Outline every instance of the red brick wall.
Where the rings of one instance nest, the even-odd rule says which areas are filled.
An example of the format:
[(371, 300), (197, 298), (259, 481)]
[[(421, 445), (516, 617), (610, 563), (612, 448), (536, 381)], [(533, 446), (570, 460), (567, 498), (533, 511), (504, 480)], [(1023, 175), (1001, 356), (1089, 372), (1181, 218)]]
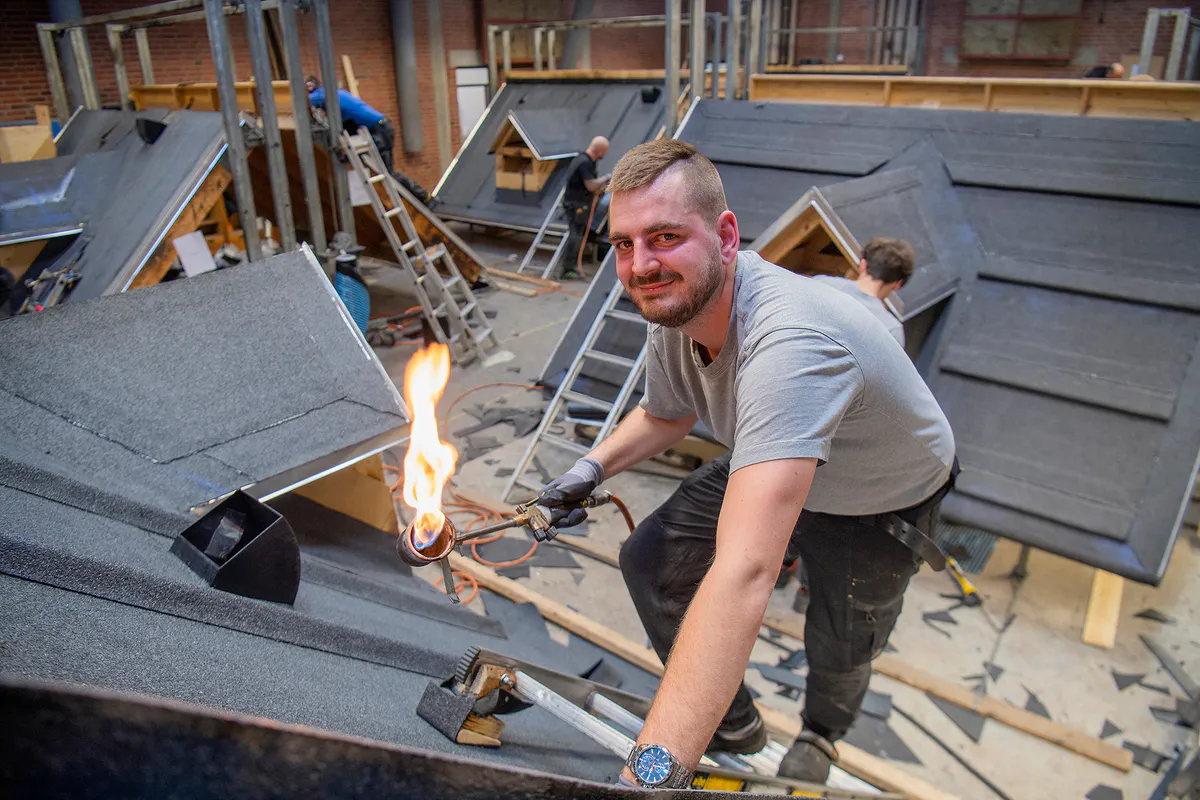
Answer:
[[(928, 29), (925, 50), (925, 75), (942, 75), (1065, 78), (1079, 78), (1092, 66), (1119, 61), (1122, 55), (1139, 52), (1147, 8), (1163, 7), (1163, 3), (1150, 0), (1124, 0), (1117, 2), (1102, 0), (1083, 0), (1081, 13), (1077, 23), (1075, 49), (1077, 55), (1082, 47), (1095, 51), (1095, 58), (1072, 64), (1040, 64), (1024, 62), (1011, 62), (956, 60), (960, 43), (963, 0), (926, 0), (928, 7)], [(1167, 25), (1162, 23), (1155, 53), (1164, 56), (1169, 48), (1170, 33)]]

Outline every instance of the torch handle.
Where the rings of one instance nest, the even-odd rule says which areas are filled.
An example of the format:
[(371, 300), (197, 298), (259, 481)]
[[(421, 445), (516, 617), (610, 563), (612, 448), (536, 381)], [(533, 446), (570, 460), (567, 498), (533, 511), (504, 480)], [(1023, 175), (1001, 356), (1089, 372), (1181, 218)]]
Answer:
[(480, 538), (497, 532), (524, 525), (528, 522), (528, 516), (524, 514), (520, 514), (510, 519), (481, 528), (465, 532), (459, 533), (456, 539), (456, 545), (468, 541)]

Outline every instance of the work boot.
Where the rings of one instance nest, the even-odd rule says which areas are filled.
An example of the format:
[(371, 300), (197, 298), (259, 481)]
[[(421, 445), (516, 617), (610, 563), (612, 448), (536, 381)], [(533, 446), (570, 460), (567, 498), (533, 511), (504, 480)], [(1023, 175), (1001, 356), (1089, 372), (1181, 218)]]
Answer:
[(778, 772), (779, 776), (801, 780), (817, 784), (826, 784), (831, 765), (838, 760), (838, 754), (834, 745), (825, 738), (805, 729), (798, 736), (795, 742), (782, 759)]
[(767, 731), (757, 708), (751, 706), (748, 712), (731, 721), (725, 720), (719, 725), (707, 749), (711, 751), (716, 751), (749, 755), (761, 751), (767, 743)]

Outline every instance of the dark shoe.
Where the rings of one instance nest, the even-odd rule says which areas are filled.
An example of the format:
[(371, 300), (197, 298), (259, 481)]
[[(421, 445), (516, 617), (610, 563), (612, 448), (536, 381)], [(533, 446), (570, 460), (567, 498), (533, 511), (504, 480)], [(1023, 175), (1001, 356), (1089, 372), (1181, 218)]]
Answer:
[(779, 776), (820, 784), (826, 783), (829, 773), (831, 764), (838, 760), (838, 754), (834, 745), (824, 738), (810, 731), (805, 730), (800, 733), (795, 742), (782, 759), (778, 772)]
[(560, 279), (567, 280), (576, 280), (581, 279), (581, 275), (574, 269), (568, 269), (563, 272)]
[(732, 722), (723, 721), (718, 727), (707, 749), (711, 751), (716, 751), (748, 755), (757, 753), (765, 747), (768, 739), (767, 732), (761, 716), (756, 708), (752, 707), (748, 715)]

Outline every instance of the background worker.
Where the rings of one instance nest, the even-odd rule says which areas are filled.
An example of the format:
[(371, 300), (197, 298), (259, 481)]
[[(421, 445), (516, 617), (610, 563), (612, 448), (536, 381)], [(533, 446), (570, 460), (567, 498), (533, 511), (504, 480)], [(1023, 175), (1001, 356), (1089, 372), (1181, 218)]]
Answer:
[(883, 650), (901, 609), (904, 590), (923, 557), (937, 568), (945, 562), (927, 534), (952, 477), (954, 442), (949, 423), (909, 358), (863, 306), (830, 287), (779, 268), (752, 252), (738, 252), (740, 234), (715, 167), (688, 143), (660, 139), (631, 149), (615, 167), (610, 185), (609, 233), (621, 282), (649, 325), (645, 398), (609, 437), (541, 492), (541, 503), (560, 507), (584, 498), (604, 480), (679, 442), (700, 419), (731, 451), (689, 475), (670, 498), (639, 525), (621, 549), (621, 569), (644, 627), (667, 668), (622, 780), (644, 785), (682, 785), (706, 749), (754, 753), (766, 744), (766, 729), (742, 679), (784, 555), (799, 553), (808, 568), (811, 594), (804, 632), (809, 668), (802, 732), (781, 763), (780, 775), (823, 783), (837, 754), (834, 743), (847, 732), (865, 698), (872, 659)]
[(564, 254), (565, 263), (562, 278), (580, 278), (576, 269), (581, 251), (585, 245), (588, 232), (588, 224), (594, 201), (608, 183), (609, 175), (598, 176), (597, 164), (608, 152), (609, 142), (604, 136), (596, 136), (591, 141), (587, 149), (575, 157), (569, 166), (562, 206), (568, 221), (569, 235)]
[[(379, 151), (388, 173), (393, 173), (393, 151), (395, 140), (394, 128), (386, 116), (359, 98), (345, 90), (339, 88), (337, 92), (344, 128), (352, 134), (357, 133), (359, 127), (367, 128)], [(325, 91), (316, 77), (309, 74), (305, 79), (305, 86), (311, 106), (325, 110)]]
[(1123, 78), (1125, 72), (1123, 64), (1119, 62), (1114, 62), (1108, 65), (1102, 65), (1094, 67), (1083, 76), (1086, 79), (1112, 79), (1117, 80)]
[(904, 240), (880, 237), (869, 240), (863, 248), (855, 280), (827, 275), (813, 275), (814, 279), (833, 287), (859, 302), (884, 324), (890, 334), (904, 347), (905, 341), (903, 325), (883, 301), (895, 291), (908, 283), (914, 271), (915, 254), (910, 244)]

